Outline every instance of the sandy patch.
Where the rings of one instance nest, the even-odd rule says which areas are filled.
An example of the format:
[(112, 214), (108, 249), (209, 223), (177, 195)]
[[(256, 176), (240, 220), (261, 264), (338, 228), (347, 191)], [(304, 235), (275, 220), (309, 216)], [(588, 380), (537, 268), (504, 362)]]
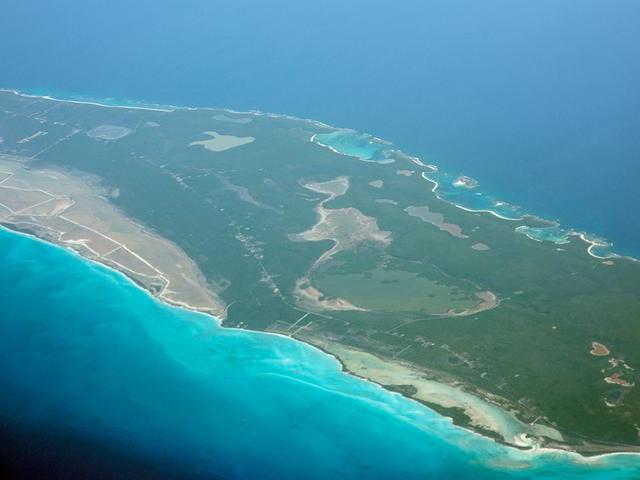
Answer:
[(476, 292), (475, 295), (480, 301), (476, 306), (460, 311), (456, 311), (453, 309), (449, 310), (444, 316), (448, 317), (471, 316), (495, 308), (499, 305), (499, 299), (495, 294), (489, 291)]
[(310, 343), (315, 343), (321, 348), (338, 357), (348, 371), (384, 386), (413, 386), (415, 391), (411, 398), (448, 408), (459, 408), (470, 420), (470, 425), (495, 432), (506, 442), (517, 445), (523, 445), (524, 435), (544, 435), (561, 442), (562, 435), (552, 428), (541, 424), (527, 425), (520, 421), (510, 412), (463, 389), (462, 385), (453, 382), (445, 383), (428, 379), (412, 365), (403, 362), (384, 360), (374, 355), (333, 342), (320, 341), (313, 339)]
[(383, 187), (384, 185), (384, 181), (382, 180), (374, 180), (368, 183), (371, 187), (378, 188), (378, 189)]
[(224, 305), (218, 296), (219, 289), (206, 280), (194, 262), (175, 244), (147, 230), (137, 223), (132, 221), (107, 201), (108, 190), (100, 186), (93, 177), (54, 170), (38, 170), (25, 167), (25, 159), (0, 155), (0, 170), (6, 178), (0, 185), (0, 196), (8, 191), (20, 206), (33, 202), (35, 203), (0, 217), (0, 223), (6, 227), (28, 232), (43, 239), (75, 250), (87, 258), (103, 263), (124, 273), (158, 297), (171, 303), (212, 313), (220, 318), (224, 317)]
[(617, 372), (609, 376), (605, 377), (604, 380), (606, 383), (619, 385), (627, 388), (635, 386), (635, 384), (630, 382), (622, 377), (622, 373), (621, 372)]
[(317, 309), (333, 309), (337, 306), (339, 310), (350, 309), (361, 309), (341, 299), (337, 304), (320, 300), (322, 296), (321, 292), (311, 286), (310, 278), (320, 265), (324, 263), (337, 253), (344, 250), (352, 249), (361, 244), (367, 242), (377, 243), (383, 247), (388, 245), (391, 240), (391, 232), (379, 230), (376, 219), (365, 215), (357, 209), (352, 207), (333, 209), (327, 209), (324, 205), (337, 197), (345, 194), (349, 187), (349, 177), (338, 177), (328, 182), (315, 182), (304, 184), (305, 188), (328, 196), (317, 205), (315, 209), (318, 216), (318, 221), (312, 228), (304, 232), (288, 236), (293, 241), (313, 241), (330, 240), (334, 243), (333, 247), (321, 255), (314, 263), (306, 275), (298, 280), (294, 292), (298, 301), (304, 303), (308, 308), (313, 307)]
[(590, 354), (596, 356), (607, 356), (610, 354), (610, 350), (603, 344), (598, 342), (593, 341), (591, 345), (591, 349)]
[(209, 151), (220, 152), (251, 143), (255, 141), (255, 137), (239, 137), (231, 135), (223, 135), (213, 131), (208, 131), (203, 133), (211, 137), (212, 138), (192, 142), (188, 145), (193, 146), (202, 146)]
[(43, 191), (34, 189), (17, 189), (10, 186), (8, 181), (0, 186), (0, 204), (10, 210), (12, 213), (23, 212), (33, 208), (36, 206), (49, 202), (55, 199), (55, 197)]
[(318, 215), (318, 221), (312, 228), (304, 232), (289, 236), (293, 241), (313, 241), (330, 240), (334, 241), (334, 247), (321, 256), (315, 263), (315, 267), (327, 260), (329, 257), (342, 250), (351, 249), (362, 243), (369, 241), (386, 246), (391, 242), (391, 232), (379, 230), (376, 219), (365, 215), (356, 208), (350, 207), (335, 209), (326, 209), (324, 204), (345, 193), (349, 187), (348, 178), (340, 177), (328, 182), (306, 184), (305, 188), (321, 193), (330, 195), (318, 204), (315, 210)]
[(469, 237), (462, 232), (462, 229), (459, 225), (445, 222), (444, 217), (441, 213), (431, 211), (428, 206), (410, 206), (404, 209), (410, 215), (419, 218), (423, 221), (431, 224), (437, 227), (442, 231), (445, 231), (451, 235), (458, 238), (467, 238)]
[(365, 309), (359, 307), (344, 299), (339, 297), (331, 298), (324, 298), (322, 292), (308, 284), (306, 279), (298, 279), (294, 288), (294, 295), (299, 306), (303, 308), (307, 308), (311, 310), (351, 311), (365, 311)]
[(126, 127), (113, 125), (101, 125), (88, 131), (87, 134), (90, 137), (95, 139), (102, 140), (111, 141), (120, 139), (130, 134), (132, 130)]
[(313, 191), (324, 194), (329, 195), (329, 197), (321, 202), (321, 205), (337, 197), (345, 194), (350, 186), (348, 177), (341, 176), (329, 181), (321, 182), (312, 182), (304, 184), (304, 187)]
[(478, 251), (486, 251), (490, 250), (490, 247), (488, 245), (479, 242), (471, 246), (472, 249)]
[(474, 179), (470, 177), (466, 176), (459, 176), (453, 183), (454, 186), (458, 187), (471, 189), (475, 188), (478, 184), (478, 182)]
[(258, 208), (271, 211), (277, 214), (282, 214), (283, 212), (276, 208), (272, 206), (262, 203), (258, 201), (254, 198), (246, 187), (239, 185), (234, 184), (225, 177), (218, 174), (216, 176), (226, 190), (230, 191), (236, 195), (241, 201), (248, 203)]

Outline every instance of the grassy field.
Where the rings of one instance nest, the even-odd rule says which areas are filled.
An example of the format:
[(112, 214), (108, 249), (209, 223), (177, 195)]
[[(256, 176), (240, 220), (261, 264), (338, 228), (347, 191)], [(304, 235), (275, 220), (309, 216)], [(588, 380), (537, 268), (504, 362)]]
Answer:
[[(605, 262), (587, 255), (585, 243), (574, 237), (565, 245), (534, 241), (514, 230), (524, 222), (500, 220), (488, 214), (469, 213), (437, 199), (431, 191), (432, 185), (420, 176), (423, 169), (401, 154), (391, 163), (363, 162), (309, 142), (312, 135), (328, 129), (306, 121), (204, 109), (160, 111), (107, 108), (22, 97), (0, 92), (0, 153), (17, 156), (31, 168), (53, 168), (93, 175), (103, 188), (114, 193), (107, 200), (146, 228), (174, 242), (192, 258), (209, 281), (225, 288), (219, 294), (228, 307), (226, 325), (331, 340), (373, 353), (383, 359), (403, 360), (431, 376), (442, 375), (492, 395), (526, 422), (536, 421), (557, 427), (569, 442), (586, 451), (583, 441), (607, 444), (616, 451), (639, 447), (640, 397), (637, 387), (605, 382), (619, 372), (633, 386), (640, 358), (640, 264), (620, 258)], [(342, 176), (350, 179), (348, 191), (322, 204), (324, 209), (354, 209), (377, 222), (378, 228), (391, 234), (387, 245), (365, 241), (340, 251), (314, 269), (314, 264), (336, 244), (329, 238), (317, 241), (292, 240), (318, 223), (319, 206), (328, 196), (305, 187), (308, 182), (325, 182)], [(305, 277), (323, 298), (340, 297), (366, 310), (303, 308), (294, 294), (296, 283)], [(194, 143), (206, 137), (205, 132), (254, 140), (250, 142), (231, 142), (214, 152)], [(410, 207), (427, 207), (440, 223), (459, 226), (464, 235), (455, 235), (404, 210)], [(129, 134), (110, 140), (86, 134), (102, 126)], [(499, 304), (475, 312), (480, 292), (493, 292)], [(589, 354), (594, 340), (611, 350), (607, 357)], [(472, 247), (480, 243), (490, 247), (481, 251)], [(411, 388), (393, 386), (409, 394)]]

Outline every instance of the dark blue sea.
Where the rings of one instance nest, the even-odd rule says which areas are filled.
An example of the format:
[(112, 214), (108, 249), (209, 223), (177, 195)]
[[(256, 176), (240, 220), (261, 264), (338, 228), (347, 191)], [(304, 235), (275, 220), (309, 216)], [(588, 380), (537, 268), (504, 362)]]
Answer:
[(180, 1), (4, 0), (0, 16), (0, 86), (67, 96), (141, 100), (169, 104), (253, 109), (313, 118), (336, 126), (353, 128), (389, 140), (405, 151), (454, 174), (466, 174), (479, 181), (481, 188), (530, 212), (613, 241), (616, 251), (640, 256), (640, 156), (640, 2), (633, 0), (538, 0), (534, 1), (328, 0), (312, 2), (293, 0), (184, 0)]
[[(454, 175), (465, 174), (478, 180), (482, 189), (530, 212), (612, 240), (617, 252), (640, 254), (640, 217), (634, 213), (640, 204), (640, 28), (640, 3), (633, 1), (430, 1), (326, 0), (322, 2), (284, 1), (55, 1), (5, 0), (0, 7), (0, 86), (70, 98), (97, 98), (119, 103), (131, 101), (262, 110), (308, 117), (376, 135)], [(0, 463), (4, 478), (363, 478), (506, 479), (517, 478), (640, 479), (639, 457), (622, 454), (589, 461), (561, 452), (522, 452), (452, 426), (449, 420), (413, 402), (343, 373), (335, 360), (306, 345), (276, 336), (222, 328), (210, 317), (162, 305), (120, 275), (59, 248), (2, 230), (0, 238)]]

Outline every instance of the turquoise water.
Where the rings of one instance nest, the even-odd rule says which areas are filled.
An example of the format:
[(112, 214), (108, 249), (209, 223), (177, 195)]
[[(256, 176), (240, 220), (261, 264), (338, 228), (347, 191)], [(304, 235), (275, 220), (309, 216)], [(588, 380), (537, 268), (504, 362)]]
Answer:
[[(441, 199), (471, 212), (486, 212), (505, 220), (519, 221), (532, 214), (523, 208), (501, 200), (491, 193), (486, 192), (474, 179), (439, 170), (436, 166), (428, 165), (422, 176), (431, 183), (433, 192)], [(390, 143), (381, 141), (367, 134), (344, 129), (315, 135), (313, 141), (336, 152), (362, 160), (383, 163), (393, 162), (393, 155), (400, 151)], [(545, 227), (534, 227), (520, 225), (515, 227), (517, 231), (536, 241), (552, 242), (558, 244), (569, 243), (571, 234), (577, 236), (576, 232), (559, 226)], [(619, 255), (613, 248), (612, 243), (604, 239), (585, 233), (583, 239), (590, 254), (602, 258), (615, 257)], [(469, 183), (462, 183), (459, 178), (465, 178)]]
[(393, 161), (390, 157), (389, 144), (373, 137), (370, 135), (346, 129), (342, 129), (326, 133), (321, 133), (314, 136), (314, 141), (319, 144), (326, 146), (342, 154), (355, 157), (365, 161), (371, 161), (381, 163), (390, 163)]
[[(457, 181), (461, 176), (429, 168), (428, 172), (423, 172), (423, 177), (437, 185), (434, 191), (441, 198), (469, 210), (476, 211), (489, 212), (509, 220), (518, 220), (523, 218), (525, 214), (520, 208), (500, 201), (490, 194), (483, 192), (477, 188), (477, 182), (473, 181), (473, 186), (460, 185)], [(361, 160), (383, 163), (393, 161), (393, 154), (398, 151), (389, 143), (381, 141), (367, 134), (345, 129), (340, 129), (333, 132), (318, 134), (313, 137), (313, 141), (344, 155), (355, 157)]]
[(484, 212), (489, 212), (502, 218), (512, 220), (518, 220), (523, 218), (525, 214), (521, 208), (499, 200), (491, 194), (485, 192), (478, 186), (471, 188), (455, 184), (460, 175), (455, 175), (441, 171), (434, 171), (423, 174), (423, 176), (430, 181), (437, 183), (436, 194), (443, 199), (471, 211)]
[[(56, 2), (7, 2), (0, 17), (1, 86), (112, 97), (112, 104), (145, 105), (127, 99), (284, 112), (376, 133), (446, 171), (459, 171), (479, 179), (480, 187), (468, 190), (455, 186), (456, 175), (431, 171), (440, 196), (471, 210), (487, 210), (507, 218), (520, 218), (525, 212), (497, 198), (524, 204), (527, 210), (613, 239), (620, 250), (637, 255), (640, 242), (640, 216), (631, 214), (640, 201), (638, 124), (640, 61), (637, 21), (640, 5), (636, 0), (614, 2), (547, 0), (526, 3), (497, 0), (482, 2), (372, 2), (368, 0), (315, 2), (187, 0), (183, 2), (106, 2), (63, 0)], [(90, 445), (112, 469), (147, 471), (148, 464), (176, 474), (249, 478), (352, 477), (407, 478), (640, 478), (638, 458), (620, 456), (588, 466), (576, 464), (564, 455), (531, 457), (462, 431), (427, 410), (341, 373), (333, 360), (307, 347), (275, 337), (219, 329), (209, 318), (159, 305), (120, 276), (87, 263), (60, 250), (0, 231), (0, 299), (0, 357), (3, 387), (0, 391), (0, 454), (18, 438), (43, 438), (25, 457), (35, 467), (49, 468), (46, 452), (78, 451), (69, 461), (81, 464), (86, 452), (77, 445)], [(347, 143), (346, 153), (372, 161), (387, 160), (381, 146), (364, 134), (354, 151)], [(527, 231), (539, 240), (556, 241), (562, 231)], [(611, 250), (605, 241), (590, 252), (605, 257)], [(88, 469), (99, 461), (87, 454)]]
[(550, 227), (532, 227), (523, 225), (516, 228), (516, 231), (523, 234), (536, 241), (543, 241), (561, 244), (569, 243), (569, 233), (563, 229), (554, 226)]
[[(222, 328), (210, 317), (161, 304), (119, 274), (62, 249), (0, 229), (0, 297), (3, 306), (0, 327), (0, 409), (2, 433), (10, 438), (12, 432), (29, 432), (33, 438), (57, 438), (30, 455), (32, 466), (50, 449), (60, 448), (62, 438), (68, 455), (79, 444), (92, 445), (114, 469), (128, 465), (117, 460), (123, 455), (139, 462), (128, 468), (133, 472), (142, 464), (189, 477), (254, 478), (474, 478), (572, 478), (605, 479), (640, 478), (640, 459), (632, 456), (614, 456), (586, 464), (565, 453), (533, 454), (508, 448), (452, 425), (446, 418), (402, 397), (345, 374), (334, 359), (313, 348), (279, 336)], [(81, 454), (70, 463), (90, 462)], [(62, 472), (75, 466), (64, 464)]]

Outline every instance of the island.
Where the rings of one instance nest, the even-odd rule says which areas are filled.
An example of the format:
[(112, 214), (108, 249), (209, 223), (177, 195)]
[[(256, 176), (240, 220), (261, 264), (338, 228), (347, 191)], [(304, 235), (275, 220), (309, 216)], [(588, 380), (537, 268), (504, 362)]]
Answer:
[[(589, 454), (640, 450), (640, 400), (635, 373), (640, 363), (640, 262), (617, 256), (598, 257), (587, 235), (549, 232), (526, 218), (505, 219), (490, 212), (462, 208), (440, 195), (429, 177), (439, 170), (375, 137), (309, 120), (256, 112), (242, 113), (222, 109), (108, 105), (68, 101), (0, 91), (0, 225), (69, 248), (125, 274), (163, 301), (207, 313), (227, 327), (271, 332), (314, 345), (339, 359), (345, 370), (427, 405), (458, 423), (504, 443), (522, 447), (549, 446)], [(464, 189), (478, 186), (469, 176), (451, 176)]]

